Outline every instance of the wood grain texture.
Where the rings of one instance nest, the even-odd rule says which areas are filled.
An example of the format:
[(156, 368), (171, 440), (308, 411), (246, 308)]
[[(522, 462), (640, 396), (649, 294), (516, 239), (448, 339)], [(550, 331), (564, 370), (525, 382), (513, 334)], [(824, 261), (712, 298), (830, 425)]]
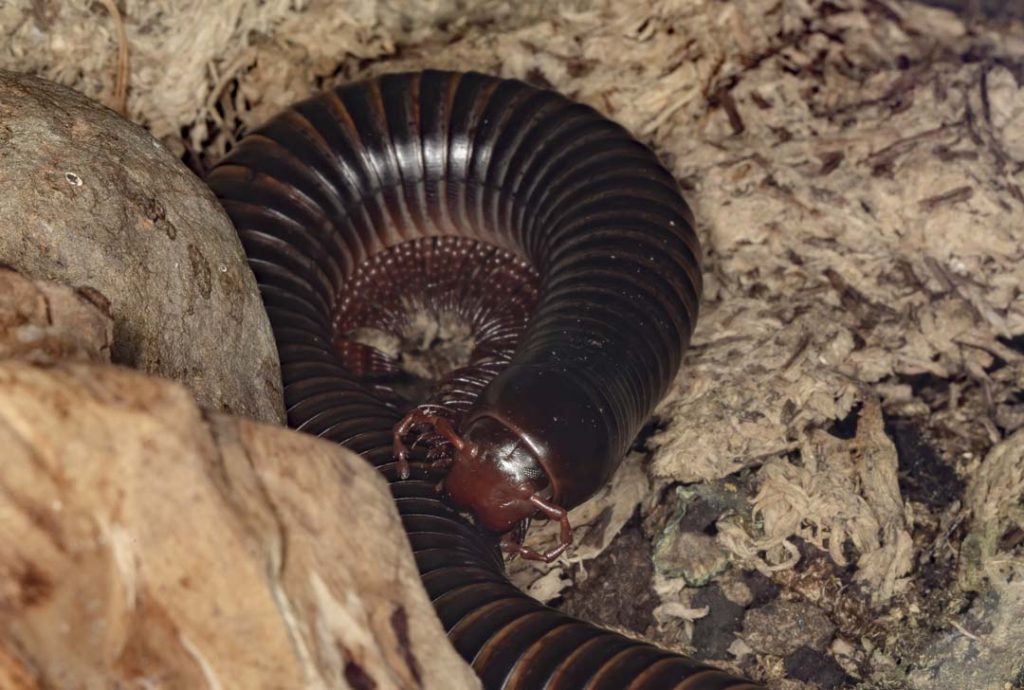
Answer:
[(6, 533), (0, 551), (0, 685), (6, 688), (134, 687), (250, 689), (295, 688), (479, 688), (479, 682), (448, 645), (424, 595), (385, 482), (368, 465), (345, 449), (287, 430), (200, 411), (189, 393), (180, 385), (114, 367), (63, 363), (42, 367), (10, 359), (0, 363), (0, 520)]

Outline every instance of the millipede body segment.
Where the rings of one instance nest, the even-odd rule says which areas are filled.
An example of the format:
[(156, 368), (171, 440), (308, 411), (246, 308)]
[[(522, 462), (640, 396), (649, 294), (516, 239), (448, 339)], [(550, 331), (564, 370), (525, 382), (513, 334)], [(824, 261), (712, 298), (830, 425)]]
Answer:
[[(495, 531), (522, 532), (523, 519), (552, 513), (521, 514), (508, 506), (571, 508), (591, 496), (610, 476), (673, 379), (695, 323), (701, 290), (700, 251), (691, 216), (673, 178), (652, 152), (595, 110), (547, 90), (479, 74), (428, 71), (390, 75), (341, 87), (295, 105), (246, 137), (209, 175), (208, 181), (233, 220), (260, 286), (280, 350), (289, 425), (347, 446), (370, 461), (388, 478), (429, 596), (453, 644), (489, 687), (512, 690), (643, 689), (739, 690), (758, 686), (684, 657), (568, 617), (525, 596), (507, 581)], [(401, 363), (356, 334), (365, 328), (399, 334), (419, 312), (452, 315), (467, 325), (474, 341), (467, 362), (442, 377), (423, 401), (400, 395)], [(407, 478), (394, 457), (394, 427), (414, 409), (433, 418), (440, 433), (423, 432)], [(531, 505), (508, 493), (526, 485)], [(436, 489), (440, 478), (457, 507)]]

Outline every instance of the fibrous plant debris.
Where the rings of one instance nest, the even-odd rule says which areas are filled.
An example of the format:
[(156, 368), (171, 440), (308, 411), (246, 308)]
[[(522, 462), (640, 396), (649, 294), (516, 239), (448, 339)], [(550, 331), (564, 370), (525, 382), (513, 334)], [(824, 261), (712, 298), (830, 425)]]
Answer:
[[(706, 254), (703, 312), (682, 374), (648, 442), (649, 457), (632, 456), (612, 489), (573, 515), (585, 544), (571, 559), (542, 572), (526, 567), (516, 576), (531, 592), (552, 601), (587, 572), (587, 560), (617, 545), (614, 536), (624, 524), (638, 524), (652, 544), (657, 625), (643, 631), (662, 641), (708, 651), (693, 635), (721, 601), (738, 608), (714, 630), (730, 631), (727, 662), (779, 686), (947, 687), (1000, 688), (1019, 679), (1021, 663), (1012, 624), (1021, 614), (1020, 430), (1024, 427), (1024, 190), (1024, 31), (1014, 10), (990, 11), (990, 3), (878, 0), (657, 0), (645, 3), (586, 1), (351, 3), (236, 0), (224, 3), (123, 2), (130, 57), (128, 112), (200, 169), (220, 156), (234, 138), (299, 96), (361, 76), (422, 67), (477, 69), (560, 89), (619, 120), (655, 149), (679, 179), (695, 211)], [(0, 7), (0, 26), (9, 39), (0, 63), (42, 72), (112, 104), (117, 72), (116, 26), (107, 11), (86, 3), (22, 2)], [(750, 583), (751, 572), (772, 584), (774, 597), (816, 606), (836, 627), (832, 640), (782, 656), (757, 652), (744, 642), (740, 612), (768, 604)], [(686, 549), (663, 546), (713, 542), (732, 562), (702, 587), (687, 579)], [(703, 498), (675, 489), (696, 482), (713, 482)], [(949, 664), (973, 646), (986, 651), (972, 664)], [(802, 670), (827, 657), (831, 674), (810, 677)], [(695, 524), (697, 500), (723, 511)], [(623, 550), (643, 554), (631, 540)]]

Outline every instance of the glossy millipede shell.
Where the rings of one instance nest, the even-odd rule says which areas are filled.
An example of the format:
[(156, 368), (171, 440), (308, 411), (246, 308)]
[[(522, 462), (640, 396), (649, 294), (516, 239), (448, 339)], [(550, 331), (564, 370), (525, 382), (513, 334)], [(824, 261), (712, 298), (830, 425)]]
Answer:
[(454, 645), (490, 688), (569, 690), (690, 688), (699, 690), (755, 688), (754, 684), (656, 647), (580, 622), (530, 599), (506, 581), (494, 536), (478, 529), (452, 509), (435, 490), (436, 477), (421, 469), (399, 481), (392, 458), (391, 429), (410, 406), (380, 380), (396, 368), (379, 351), (348, 339), (347, 331), (362, 325), (398, 330), (408, 315), (407, 298), (430, 310), (455, 310), (471, 324), (478, 343), (467, 366), (449, 375), (433, 398), (456, 418), (470, 405), (498, 405), (543, 442), (544, 466), (562, 506), (576, 505), (604, 484), (674, 377), (695, 322), (700, 294), (699, 245), (675, 180), (650, 150), (596, 111), (551, 91), (479, 74), (428, 72), (391, 75), (337, 88), (297, 104), (249, 135), (210, 173), (208, 181), (236, 225), (278, 339), (290, 425), (350, 447), (378, 467), (389, 480), (426, 588)]

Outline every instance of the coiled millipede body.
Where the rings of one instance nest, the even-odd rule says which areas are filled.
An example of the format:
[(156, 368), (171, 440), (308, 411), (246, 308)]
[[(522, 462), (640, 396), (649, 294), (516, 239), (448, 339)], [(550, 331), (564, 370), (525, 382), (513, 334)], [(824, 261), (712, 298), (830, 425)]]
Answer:
[[(390, 75), (341, 87), (295, 105), (246, 137), (209, 175), (208, 181), (233, 220), (260, 286), (280, 352), (290, 426), (348, 446), (374, 464), (388, 478), (429, 596), (453, 644), (481, 677), (486, 688), (529, 690), (753, 689), (756, 685), (700, 663), (571, 618), (522, 594), (505, 579), (498, 533), (506, 550), (537, 558), (521, 541), (529, 517), (563, 520), (563, 546), (570, 541), (563, 511), (582, 502), (605, 483), (674, 377), (695, 322), (701, 288), (700, 251), (691, 216), (673, 178), (646, 147), (596, 111), (553, 92), (479, 74), (428, 72)], [(408, 401), (396, 392), (397, 361), (354, 335), (367, 328), (399, 334), (422, 312), (453, 315), (471, 328), (474, 344), (467, 364), (444, 375), (425, 401)], [(396, 459), (395, 439), (416, 431), (411, 465)]]

